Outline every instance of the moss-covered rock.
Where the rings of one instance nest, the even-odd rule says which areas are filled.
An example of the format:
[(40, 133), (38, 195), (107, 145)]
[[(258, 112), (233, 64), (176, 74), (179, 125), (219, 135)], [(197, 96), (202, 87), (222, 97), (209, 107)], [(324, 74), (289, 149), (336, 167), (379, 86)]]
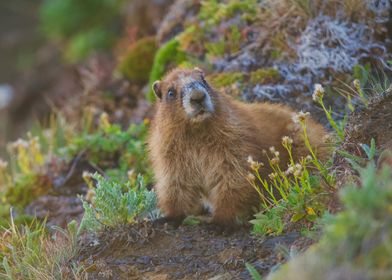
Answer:
[(212, 85), (213, 86), (217, 88), (226, 87), (238, 82), (243, 82), (245, 77), (243, 73), (237, 72), (224, 72), (222, 73), (218, 73), (207, 76), (207, 79)]
[(258, 84), (273, 83), (279, 80), (280, 79), (280, 75), (278, 70), (274, 68), (261, 68), (250, 73), (250, 75), (249, 79), (250, 83), (255, 85)]
[(140, 83), (144, 83), (148, 81), (150, 73), (153, 63), (155, 54), (157, 50), (157, 45), (156, 41), (154, 37), (146, 37), (138, 41), (131, 45), (120, 60), (118, 67), (118, 71), (128, 79), (135, 82)]
[[(155, 56), (149, 79), (150, 85), (155, 81), (161, 78), (164, 74), (168, 68), (179, 65), (186, 60), (186, 56), (184, 52), (180, 50), (179, 45), (180, 47), (179, 41), (175, 38), (169, 41), (160, 47)], [(147, 95), (147, 99), (151, 102), (155, 100), (155, 96), (152, 90), (150, 90)]]

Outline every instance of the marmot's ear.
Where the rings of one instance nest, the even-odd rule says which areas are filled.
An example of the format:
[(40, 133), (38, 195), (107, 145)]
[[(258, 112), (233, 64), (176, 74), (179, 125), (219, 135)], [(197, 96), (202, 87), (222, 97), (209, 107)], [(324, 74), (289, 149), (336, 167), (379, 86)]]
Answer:
[(157, 80), (159, 81), (155, 81), (152, 86), (152, 88), (154, 92), (157, 97), (157, 98), (161, 99), (162, 98), (161, 85), (161, 81)]
[(195, 71), (199, 72), (204, 78), (204, 72), (201, 68), (197, 67), (195, 67), (194, 70)]

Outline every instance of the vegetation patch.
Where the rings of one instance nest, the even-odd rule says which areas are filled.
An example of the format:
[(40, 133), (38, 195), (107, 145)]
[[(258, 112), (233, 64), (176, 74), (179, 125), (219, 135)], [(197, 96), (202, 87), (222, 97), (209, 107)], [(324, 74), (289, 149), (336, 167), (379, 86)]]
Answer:
[[(170, 67), (173, 67), (178, 65), (186, 60), (185, 53), (181, 51), (179, 47), (180, 45), (178, 40), (175, 38), (167, 42), (162, 46), (160, 47), (155, 56), (152, 68), (150, 75), (149, 82), (150, 85), (157, 80), (159, 80)], [(150, 102), (155, 100), (155, 95), (151, 88), (148, 93), (147, 98)]]
[(144, 83), (148, 81), (155, 54), (157, 49), (157, 45), (155, 37), (147, 37), (140, 40), (131, 45), (128, 49), (123, 55), (118, 66), (118, 71), (128, 79), (133, 82), (140, 83)]
[(116, 32), (118, 32), (120, 10), (123, 6), (124, 1), (120, 0), (111, 0), (107, 1), (91, 0), (84, 1), (72, 0), (46, 0), (41, 7), (40, 16), (42, 29), (46, 36), (65, 45), (65, 56), (70, 62), (75, 62), (85, 58), (93, 52), (106, 49), (112, 46), (116, 39)]

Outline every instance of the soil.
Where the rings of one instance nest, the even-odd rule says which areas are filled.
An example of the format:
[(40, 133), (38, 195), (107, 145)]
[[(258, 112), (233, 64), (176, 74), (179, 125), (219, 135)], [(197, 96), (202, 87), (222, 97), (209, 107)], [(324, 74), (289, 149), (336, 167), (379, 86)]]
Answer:
[(241, 229), (234, 232), (220, 232), (206, 224), (192, 225), (183, 225), (176, 229), (160, 224), (148, 222), (141, 222), (134, 225), (124, 227), (114, 230), (106, 230), (97, 236), (89, 234), (83, 237), (80, 245), (82, 249), (77, 260), (86, 268), (89, 278), (94, 279), (228, 279), (251, 279), (251, 278), (244, 264), (250, 263), (264, 276), (275, 266), (284, 262), (288, 256), (288, 252), (308, 247), (312, 242), (301, 237), (298, 232), (292, 232), (281, 236), (264, 239), (251, 235), (249, 229)]
[[(371, 140), (374, 139), (376, 146), (376, 151), (384, 153), (388, 153), (392, 151), (392, 88), (386, 89), (386, 91), (371, 98), (368, 106), (363, 108), (358, 108), (350, 117), (346, 129), (346, 136), (339, 150), (344, 150), (353, 155), (366, 159), (366, 155), (361, 145), (364, 144), (370, 146)], [(345, 185), (352, 180), (357, 181), (357, 172), (352, 167), (345, 157), (337, 153), (334, 158), (334, 168), (337, 175), (337, 188)], [(383, 162), (383, 154), (376, 154), (376, 161), (379, 157), (378, 164)]]

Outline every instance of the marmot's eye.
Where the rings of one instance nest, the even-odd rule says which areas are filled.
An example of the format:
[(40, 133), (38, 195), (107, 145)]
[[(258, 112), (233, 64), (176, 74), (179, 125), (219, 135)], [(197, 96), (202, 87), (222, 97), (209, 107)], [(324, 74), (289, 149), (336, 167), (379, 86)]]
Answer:
[(173, 100), (175, 97), (175, 93), (173, 89), (169, 89), (167, 94), (167, 98), (170, 100)]

